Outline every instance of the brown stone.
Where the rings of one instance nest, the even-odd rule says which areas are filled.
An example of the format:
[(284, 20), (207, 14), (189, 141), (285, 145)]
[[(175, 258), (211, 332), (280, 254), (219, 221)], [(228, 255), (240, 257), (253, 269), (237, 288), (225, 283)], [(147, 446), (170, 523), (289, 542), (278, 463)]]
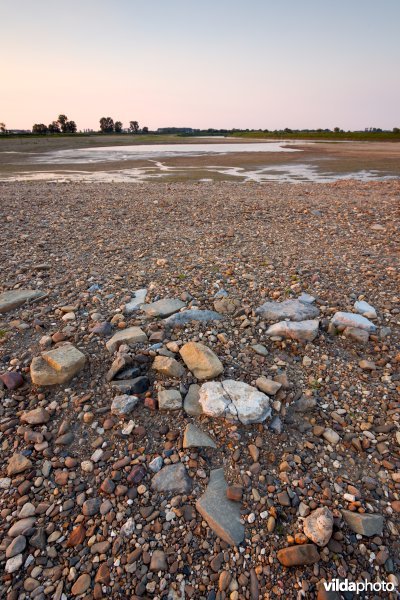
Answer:
[(67, 541), (67, 547), (74, 547), (79, 545), (82, 544), (86, 536), (86, 530), (82, 523), (73, 529)]
[(91, 582), (90, 574), (85, 573), (81, 575), (80, 575), (72, 587), (71, 591), (74, 596), (78, 596), (82, 594), (87, 591), (90, 586)]
[(277, 556), (280, 563), (287, 567), (315, 564), (320, 559), (317, 547), (313, 544), (305, 544), (303, 545), (291, 546), (278, 551)]

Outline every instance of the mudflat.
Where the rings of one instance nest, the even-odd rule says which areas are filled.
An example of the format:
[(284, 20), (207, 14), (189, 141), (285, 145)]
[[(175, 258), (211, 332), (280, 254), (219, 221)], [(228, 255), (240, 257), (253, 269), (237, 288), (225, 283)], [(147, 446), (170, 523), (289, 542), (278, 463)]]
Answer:
[[(117, 598), (163, 597), (204, 599), (211, 598), (297, 598), (300, 586), (308, 598), (315, 597), (326, 579), (365, 579), (365, 573), (396, 584), (400, 507), (399, 396), (400, 290), (399, 267), (400, 180), (366, 183), (343, 181), (327, 184), (268, 184), (229, 182), (179, 182), (128, 184), (1, 183), (0, 293), (15, 289), (42, 291), (0, 315), (1, 535), (6, 551), (0, 556), (6, 575), (0, 583), (1, 597), (14, 598), (41, 585), (54, 598), (89, 595)], [(180, 350), (188, 342), (194, 342), (201, 369), (209, 371), (215, 390), (227, 388), (250, 420), (246, 426), (233, 414), (213, 414), (213, 404), (205, 401), (208, 384), (190, 371)], [(312, 341), (269, 332), (272, 323), (260, 307), (269, 301), (276, 312), (290, 305), (294, 320), (300, 306), (305, 329), (312, 318)], [(202, 445), (182, 443), (189, 424)], [(41, 386), (32, 383), (31, 367), (42, 368)], [(364, 328), (339, 325), (341, 313)], [(191, 318), (179, 327), (178, 319), (190, 309)], [(65, 382), (53, 386), (55, 370)], [(271, 410), (256, 411), (258, 401)]]

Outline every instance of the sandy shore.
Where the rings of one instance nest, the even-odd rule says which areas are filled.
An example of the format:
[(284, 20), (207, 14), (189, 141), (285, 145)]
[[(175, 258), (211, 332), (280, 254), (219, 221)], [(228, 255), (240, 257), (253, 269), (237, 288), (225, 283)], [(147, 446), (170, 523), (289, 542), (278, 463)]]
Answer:
[[(1, 463), (0, 482), (0, 528), (1, 596), (10, 600), (26, 598), (133, 598), (223, 600), (293, 598), (329, 598), (320, 588), (327, 579), (399, 582), (400, 445), (400, 376), (399, 181), (363, 184), (350, 181), (331, 184), (243, 184), (230, 182), (102, 185), (98, 184), (1, 183), (0, 294), (15, 288), (41, 290), (47, 295), (0, 316), (0, 424)], [(222, 361), (223, 371), (215, 380), (231, 379), (254, 386), (261, 375), (276, 382), (278, 390), (270, 394), (271, 417), (250, 425), (202, 414), (194, 417), (181, 408), (170, 412), (157, 408), (160, 390), (176, 390), (184, 400), (191, 385), (202, 385), (179, 356), (179, 349), (188, 341), (202, 342)], [(312, 295), (319, 313), (318, 337), (306, 343), (267, 334), (270, 323), (255, 310), (268, 300), (278, 302), (297, 298), (302, 292)], [(223, 468), (227, 484), (240, 487), (233, 511), (239, 511), (244, 539), (236, 546), (229, 544), (196, 508), (214, 469)], [(186, 308), (219, 310), (222, 319), (171, 330), (163, 320), (140, 311), (127, 313), (126, 305), (138, 289), (147, 288), (147, 302), (165, 298), (180, 299)], [(69, 383), (47, 387), (32, 384), (30, 370), (33, 358), (68, 341), (86, 357), (86, 364)], [(133, 410), (124, 416), (110, 409), (118, 391), (107, 373), (116, 358), (148, 381)], [(354, 301), (364, 299), (377, 310), (370, 336), (334, 327), (331, 321), (336, 311), (355, 312)], [(184, 465), (189, 482), (176, 477), (177, 487), (160, 491), (155, 488), (154, 459), (159, 466)], [(123, 345), (114, 355), (104, 345), (114, 333), (139, 326), (149, 341)], [(183, 431), (192, 422), (215, 440), (217, 448), (184, 448)], [(304, 521), (325, 506), (334, 525), (322, 524), (317, 532), (328, 536), (323, 545), (309, 531)], [(151, 364), (158, 355), (177, 361), (182, 368), (181, 376), (156, 372)], [(303, 546), (311, 564), (284, 567), (293, 547), (298, 559)], [(42, 409), (39, 424), (25, 415), (38, 407)], [(218, 304), (217, 292), (228, 300)], [(103, 336), (92, 331), (101, 324)]]

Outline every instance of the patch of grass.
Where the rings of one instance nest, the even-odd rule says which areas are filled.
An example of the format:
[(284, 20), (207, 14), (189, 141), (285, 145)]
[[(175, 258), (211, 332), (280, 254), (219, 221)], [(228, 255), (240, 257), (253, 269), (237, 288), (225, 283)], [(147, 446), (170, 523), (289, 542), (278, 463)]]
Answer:
[(178, 279), (182, 280), (186, 279), (186, 275), (182, 273), (181, 273), (179, 274), (178, 275)]
[(7, 333), (7, 331), (3, 329), (0, 329), (0, 339), (5, 337)]
[(335, 140), (339, 141), (343, 140), (364, 141), (387, 141), (400, 142), (400, 133), (388, 132), (367, 132), (357, 131), (339, 132), (295, 131), (290, 132), (280, 131), (269, 132), (259, 131), (251, 131), (241, 132), (239, 131), (228, 134), (228, 136), (259, 139), (290, 140)]

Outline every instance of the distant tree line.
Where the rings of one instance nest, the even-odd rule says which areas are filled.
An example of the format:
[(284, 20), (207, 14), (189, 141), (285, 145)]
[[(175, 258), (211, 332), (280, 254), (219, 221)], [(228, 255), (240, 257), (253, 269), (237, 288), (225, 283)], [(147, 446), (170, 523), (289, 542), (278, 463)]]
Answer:
[(68, 120), (68, 117), (66, 115), (60, 114), (57, 120), (53, 121), (47, 126), (42, 123), (37, 123), (33, 125), (32, 129), (32, 133), (37, 134), (43, 134), (72, 133), (76, 133), (77, 128), (76, 122), (72, 120)]
[[(114, 133), (121, 133), (123, 130), (123, 123), (120, 121), (115, 121), (110, 117), (102, 117), (100, 120), (100, 131), (107, 134)], [(149, 129), (145, 126), (140, 130), (139, 124), (137, 120), (133, 120), (129, 122), (129, 132), (133, 134), (137, 134), (141, 131), (143, 133), (148, 133)]]

